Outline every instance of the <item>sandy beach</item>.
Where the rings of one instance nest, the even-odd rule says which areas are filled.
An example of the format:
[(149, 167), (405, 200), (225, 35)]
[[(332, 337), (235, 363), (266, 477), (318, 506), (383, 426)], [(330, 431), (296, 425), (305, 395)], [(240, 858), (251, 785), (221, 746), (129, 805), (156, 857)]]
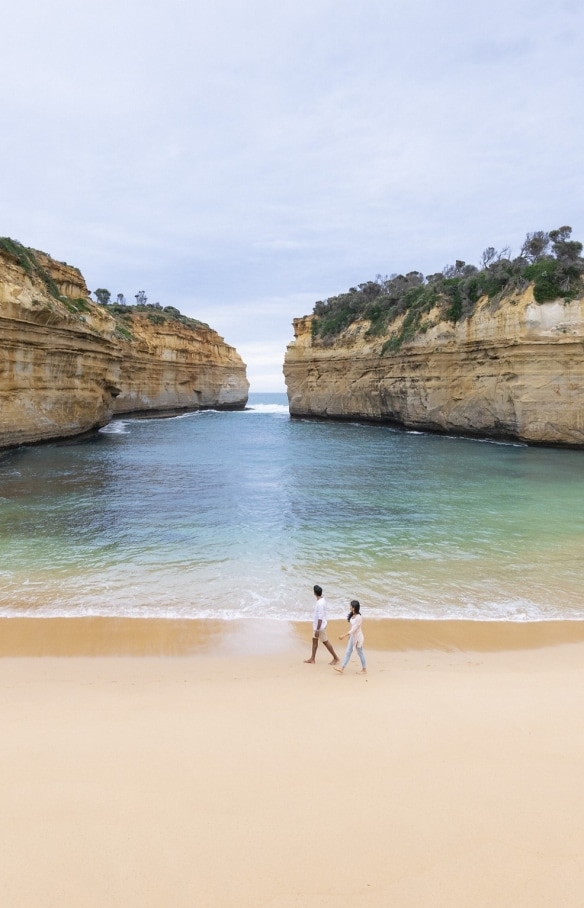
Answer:
[[(396, 906), (410, 908), (580, 907), (584, 888), (582, 763), (584, 755), (584, 626), (575, 622), (523, 625), (434, 622), (369, 622), (366, 626), (367, 676), (359, 676), (356, 657), (343, 677), (333, 671), (321, 646), (315, 666), (302, 663), (310, 648), (310, 625), (183, 622), (116, 623), (103, 619), (25, 621), (0, 621), (0, 733), (2, 761), (2, 904), (15, 908), (155, 908), (205, 906), (338, 908)], [(344, 630), (342, 623), (331, 622), (331, 639)]]

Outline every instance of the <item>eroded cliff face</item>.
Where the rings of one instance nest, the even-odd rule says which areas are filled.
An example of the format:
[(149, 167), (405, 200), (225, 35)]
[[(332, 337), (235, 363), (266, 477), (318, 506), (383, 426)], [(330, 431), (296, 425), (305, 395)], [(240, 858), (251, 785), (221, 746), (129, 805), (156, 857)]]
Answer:
[(0, 249), (0, 448), (83, 435), (108, 423), (114, 413), (125, 413), (206, 408), (241, 409), (246, 405), (249, 385), (245, 366), (236, 350), (206, 325), (168, 318), (156, 313), (143, 313), (129, 308), (122, 318), (115, 318), (107, 308), (91, 302), (85, 281), (79, 270), (55, 261), (43, 253), (33, 252), (34, 266)]
[(129, 325), (133, 339), (118, 342), (122, 353), (118, 376), (120, 394), (114, 399), (114, 413), (127, 413), (203, 408), (226, 409), (241, 409), (246, 405), (249, 385), (245, 373), (245, 367), (235, 349), (226, 344), (216, 332), (204, 325), (194, 328), (176, 321), (169, 321), (154, 326), (146, 314), (134, 313)]
[(584, 302), (580, 300), (536, 303), (530, 287), (522, 295), (504, 300), (496, 306), (484, 299), (472, 316), (454, 325), (442, 320), (393, 353), (382, 353), (383, 340), (365, 336), (369, 323), (353, 324), (333, 345), (325, 346), (312, 340), (311, 315), (294, 321), (295, 338), (287, 348), (284, 369), (291, 415), (384, 421), (410, 428), (483, 437), (520, 440), (529, 443), (584, 447)]

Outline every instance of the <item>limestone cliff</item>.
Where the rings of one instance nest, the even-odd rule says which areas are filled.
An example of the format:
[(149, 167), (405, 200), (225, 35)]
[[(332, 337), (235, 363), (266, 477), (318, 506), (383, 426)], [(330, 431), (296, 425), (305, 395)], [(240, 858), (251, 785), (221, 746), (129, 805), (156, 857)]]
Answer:
[(584, 447), (584, 303), (582, 299), (535, 302), (532, 285), (519, 294), (508, 296), (494, 304), (484, 297), (470, 316), (455, 323), (441, 318), (429, 318), (423, 329), (393, 352), (388, 352), (387, 339), (368, 335), (369, 321), (355, 322), (328, 345), (312, 335), (313, 315), (294, 320), (295, 338), (287, 348), (284, 366), (291, 415), (381, 421), (416, 429), (515, 440), (531, 443)]
[(225, 409), (243, 409), (246, 403), (249, 385), (245, 375), (245, 367), (235, 349), (226, 344), (216, 332), (202, 324), (195, 326), (175, 320), (152, 322), (150, 318), (161, 319), (161, 316), (130, 311), (126, 324), (131, 337), (118, 340), (118, 345), (122, 352), (118, 381), (120, 392), (114, 401), (114, 413), (127, 413), (202, 408)]
[(48, 256), (6, 240), (0, 247), (0, 448), (78, 436), (105, 425), (115, 413), (142, 413), (203, 408), (242, 409), (247, 402), (248, 384), (245, 366), (237, 352), (208, 326), (186, 318), (173, 309), (159, 310), (149, 307), (108, 307), (93, 303), (80, 270), (55, 261)]

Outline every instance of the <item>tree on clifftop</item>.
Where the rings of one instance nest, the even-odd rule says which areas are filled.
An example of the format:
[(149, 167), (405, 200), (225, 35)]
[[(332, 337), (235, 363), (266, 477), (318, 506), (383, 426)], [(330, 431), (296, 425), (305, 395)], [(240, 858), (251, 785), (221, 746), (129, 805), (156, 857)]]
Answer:
[(97, 300), (101, 305), (108, 305), (111, 298), (111, 294), (109, 290), (102, 288), (98, 288), (94, 293)]
[(532, 233), (527, 233), (526, 238), (521, 249), (520, 255), (531, 263), (541, 260), (546, 255), (550, 241), (549, 233), (542, 231), (537, 231)]
[(573, 263), (578, 261), (583, 249), (583, 244), (578, 241), (570, 240), (572, 229), (570, 226), (564, 226), (549, 232), (549, 237), (552, 242), (552, 250), (559, 262), (566, 263)]
[(438, 317), (454, 323), (471, 316), (480, 300), (487, 298), (497, 304), (505, 294), (519, 296), (532, 283), (534, 300), (538, 303), (560, 299), (566, 301), (584, 297), (584, 272), (583, 243), (572, 239), (572, 228), (566, 225), (550, 231), (536, 231), (527, 234), (518, 257), (513, 258), (509, 246), (498, 250), (489, 245), (482, 254), (479, 269), (460, 260), (438, 272), (424, 277), (421, 272), (412, 271), (405, 275), (395, 274), (360, 284), (347, 292), (316, 302), (313, 309), (312, 334), (315, 341), (325, 346), (358, 321), (369, 322), (364, 335), (386, 337), (381, 353), (397, 350), (401, 344), (412, 339), (417, 332), (423, 332), (436, 325)]

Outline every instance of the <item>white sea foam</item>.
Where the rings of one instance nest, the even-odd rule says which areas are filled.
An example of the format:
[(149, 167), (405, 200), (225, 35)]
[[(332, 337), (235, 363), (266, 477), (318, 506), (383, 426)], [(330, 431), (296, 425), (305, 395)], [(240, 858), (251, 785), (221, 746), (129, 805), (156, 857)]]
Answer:
[(126, 422), (123, 420), (114, 420), (108, 424), (100, 429), (99, 432), (103, 434), (128, 434), (128, 428)]
[(289, 410), (288, 406), (274, 403), (268, 404), (255, 404), (248, 406), (244, 412), (248, 413), (265, 414), (273, 414), (289, 416)]
[(519, 448), (528, 447), (525, 443), (517, 441), (505, 440), (479, 436), (461, 435), (442, 433), (421, 432), (413, 430), (408, 430), (408, 434), (412, 435), (417, 434), (457, 441), (468, 442), (478, 444), (496, 445), (506, 447), (515, 447)]
[[(31, 618), (40, 619), (61, 618), (65, 619), (84, 618), (116, 618), (170, 620), (195, 620), (234, 621), (248, 618), (286, 622), (301, 622), (309, 620), (305, 611), (301, 614), (279, 614), (269, 610), (260, 614), (233, 609), (219, 611), (209, 608), (197, 609), (196, 613), (187, 610), (162, 608), (158, 609), (139, 607), (122, 611), (109, 609), (58, 608), (53, 606), (40, 609), (18, 609), (0, 608), (0, 618)], [(584, 611), (568, 615), (563, 611), (558, 610), (551, 613), (542, 614), (536, 610), (531, 614), (513, 616), (507, 613), (487, 615), (483, 614), (461, 614), (454, 611), (439, 615), (433, 614), (407, 613), (409, 612), (387, 614), (379, 610), (372, 610), (364, 613), (367, 620), (383, 620), (387, 619), (400, 620), (440, 621), (444, 620), (456, 621), (460, 620), (482, 622), (537, 623), (556, 621), (584, 621)], [(339, 620), (343, 615), (339, 613), (330, 615), (330, 619)]]
[[(163, 603), (146, 601), (142, 598), (126, 596), (123, 602), (90, 597), (58, 603), (54, 600), (38, 605), (25, 605), (26, 597), (21, 595), (16, 605), (0, 604), (0, 618), (64, 618), (111, 617), (145, 619), (192, 620), (213, 620), (232, 621), (248, 618), (281, 621), (309, 621), (312, 615), (310, 599), (293, 603), (277, 596), (272, 598), (248, 591), (242, 594), (239, 601), (190, 602), (186, 596), (183, 602)], [(477, 604), (463, 602), (437, 603), (433, 601), (409, 603), (372, 603), (362, 597), (363, 610), (368, 620), (389, 619), (496, 621), (519, 623), (576, 620), (584, 620), (584, 608), (560, 608), (550, 603), (544, 606), (528, 599), (503, 600)], [(346, 614), (346, 598), (328, 597), (329, 619), (338, 619)]]

